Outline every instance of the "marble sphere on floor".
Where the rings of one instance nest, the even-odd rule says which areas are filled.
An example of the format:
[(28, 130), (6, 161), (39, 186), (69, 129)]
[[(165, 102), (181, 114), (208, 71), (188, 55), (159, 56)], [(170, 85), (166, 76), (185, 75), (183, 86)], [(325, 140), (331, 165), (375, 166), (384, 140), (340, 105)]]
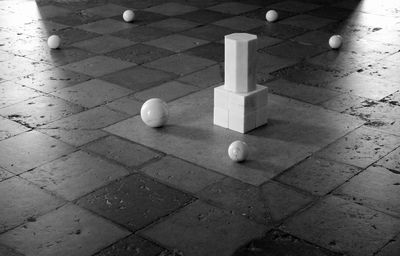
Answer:
[(248, 156), (249, 152), (249, 150), (247, 145), (245, 142), (241, 141), (238, 140), (231, 143), (228, 149), (228, 154), (231, 159), (236, 162), (241, 162), (246, 160)]
[(169, 114), (168, 105), (162, 100), (158, 98), (153, 98), (148, 100), (142, 105), (141, 110), (141, 118), (145, 124), (151, 127), (156, 128), (165, 125), (168, 120)]

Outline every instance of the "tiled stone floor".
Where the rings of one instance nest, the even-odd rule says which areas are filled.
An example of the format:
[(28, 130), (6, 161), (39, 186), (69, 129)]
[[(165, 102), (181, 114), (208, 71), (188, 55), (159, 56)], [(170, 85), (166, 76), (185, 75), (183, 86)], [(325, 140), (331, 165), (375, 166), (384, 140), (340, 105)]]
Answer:
[[(95, 256), (120, 255), (165, 256), (169, 255), (202, 256), (268, 256), (301, 255), (400, 256), (400, 3), (394, 0), (172, 0), (2, 0), (0, 7), (0, 255), (50, 256), (59, 255)], [(270, 88), (269, 124), (244, 135), (212, 125), (213, 88), (223, 82), (224, 35), (243, 31), (259, 35), (257, 80)], [(164, 128), (154, 129), (145, 126), (138, 115), (142, 102), (153, 97), (163, 98), (170, 106), (170, 120)], [(228, 145), (239, 138), (250, 145), (250, 159), (242, 164), (231, 163), (227, 155)], [(341, 50), (331, 50), (326, 43), (332, 33), (340, 33), (345, 40)], [(58, 34), (62, 39), (61, 50), (49, 50), (45, 41), (50, 34)], [(280, 21), (271, 24), (264, 21), (265, 11), (274, 8), (280, 13)], [(136, 21), (130, 24), (123, 22), (120, 14), (127, 8), (136, 10)]]

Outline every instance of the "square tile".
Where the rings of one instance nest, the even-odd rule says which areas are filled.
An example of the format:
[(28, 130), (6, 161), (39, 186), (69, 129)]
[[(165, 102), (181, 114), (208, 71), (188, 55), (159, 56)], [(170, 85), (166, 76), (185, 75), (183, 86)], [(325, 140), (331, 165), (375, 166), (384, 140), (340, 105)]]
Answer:
[(0, 213), (0, 233), (15, 227), (26, 222), (31, 218), (35, 218), (62, 205), (63, 201), (53, 196), (41, 189), (33, 185), (25, 180), (18, 177), (14, 177), (1, 182), (0, 191), (2, 195), (0, 202), (2, 206)]
[(160, 158), (161, 156), (160, 154), (143, 146), (131, 142), (114, 136), (108, 136), (89, 144), (84, 147), (85, 150), (91, 151), (129, 167), (136, 167), (142, 165), (150, 160)]
[(0, 140), (3, 140), (21, 133), (29, 130), (28, 128), (18, 123), (2, 117), (0, 117)]
[(400, 222), (399, 220), (384, 214), (356, 204), (348, 202), (342, 199), (330, 196), (326, 198), (304, 211), (290, 219), (283, 225), (282, 229), (291, 234), (331, 250), (347, 254), (356, 255), (365, 255), (372, 254), (388, 242), (395, 234), (400, 227)]
[(161, 255), (164, 250), (163, 248), (159, 246), (154, 243), (144, 239), (136, 235), (131, 235), (106, 248), (93, 256), (109, 256), (113, 255), (124, 256), (132, 256), (134, 253), (136, 256), (157, 255)]
[(140, 27), (136, 27), (129, 29), (122, 30), (112, 34), (114, 36), (124, 38), (130, 40), (134, 42), (144, 42), (156, 39), (170, 34), (172, 32), (148, 26), (138, 26)]
[(399, 147), (384, 157), (379, 160), (376, 164), (384, 167), (393, 171), (400, 170), (400, 147)]
[(269, 87), (269, 92), (276, 94), (282, 95), (302, 101), (307, 102), (313, 104), (317, 104), (321, 103), (341, 94), (341, 93), (322, 88), (295, 83), (283, 79), (279, 79), (272, 82), (264, 84)]
[(128, 174), (127, 170), (120, 166), (109, 162), (99, 157), (96, 157), (82, 151), (78, 151), (68, 155), (34, 169), (21, 175), (21, 177), (70, 201), (74, 200), (99, 188), (107, 184), (116, 179)]
[(329, 42), (329, 40), (332, 35), (331, 33), (326, 32), (318, 30), (313, 30), (315, 31), (310, 31), (306, 33), (293, 38), (293, 40), (302, 44), (311, 44), (316, 45), (320, 47), (322, 47), (326, 49), (330, 49)]
[(60, 157), (61, 156), (69, 153), (75, 150), (74, 148), (64, 143), (36, 131), (31, 131), (0, 141), (0, 166), (4, 167), (7, 170), (16, 174), (20, 174), (26, 171), (46, 163)]
[(79, 113), (53, 122), (41, 127), (42, 128), (54, 129), (77, 130), (95, 130), (103, 128), (111, 124), (122, 120), (128, 117), (128, 115), (118, 112), (112, 110), (104, 106), (101, 106), (85, 111)]
[(0, 83), (0, 109), (29, 99), (41, 96), (42, 94), (37, 91), (34, 90), (18, 84), (14, 82), (2, 82), (4, 83)]
[(279, 21), (279, 23), (294, 26), (303, 28), (309, 30), (313, 30), (318, 29), (327, 25), (331, 23), (335, 22), (335, 20), (325, 18), (317, 17), (305, 14), (301, 14), (303, 15), (297, 15), (293, 17), (290, 17), (286, 19)]
[(368, 166), (384, 156), (400, 145), (400, 137), (381, 132), (370, 128), (362, 127), (353, 131), (330, 145), (319, 152), (317, 154), (322, 157), (364, 168)]
[(133, 23), (129, 23), (117, 21), (113, 19), (105, 19), (101, 20), (85, 24), (76, 27), (79, 29), (91, 32), (101, 34), (107, 34), (134, 27), (136, 27), (137, 26)]
[(158, 70), (152, 69), (147, 68), (142, 66), (138, 66), (120, 71), (106, 76), (102, 77), (102, 79), (122, 86), (127, 88), (135, 92), (139, 91), (158, 85), (175, 78), (175, 75)]
[(0, 109), (0, 115), (7, 117), (12, 120), (28, 127), (28, 128), (40, 126), (78, 112), (83, 111), (83, 108), (77, 105), (71, 104), (68, 102), (58, 98), (48, 95), (43, 96), (28, 100)]
[(229, 178), (227, 178), (206, 188), (198, 194), (200, 198), (209, 202), (218, 207), (228, 210), (232, 210), (235, 214), (243, 216), (262, 224), (267, 225), (282, 220), (295, 212), (303, 208), (313, 200), (313, 198), (295, 191), (281, 184), (273, 182), (266, 183), (259, 187), (257, 187)]
[(139, 65), (164, 57), (171, 55), (173, 52), (161, 48), (155, 47), (145, 44), (137, 43), (137, 44), (111, 52), (105, 55), (113, 58), (131, 62), (135, 63)]
[(37, 51), (31, 54), (27, 55), (27, 57), (34, 60), (41, 61), (51, 64), (54, 66), (59, 66), (68, 64), (74, 62), (80, 61), (87, 58), (94, 56), (94, 54), (90, 52), (78, 48), (66, 46), (67, 48), (62, 47), (62, 48), (56, 50), (42, 51)]
[(0, 235), (0, 242), (18, 250), (28, 256), (61, 255), (77, 255), (88, 256), (128, 235), (129, 232), (95, 215), (72, 204), (68, 204), (52, 212), (38, 218), (36, 222), (32, 222), (4, 234)]
[(120, 224), (123, 225), (133, 231), (143, 228), (156, 220), (177, 210), (193, 199), (188, 195), (151, 180), (139, 174), (135, 174), (116, 182), (115, 182), (92, 193), (79, 200), (78, 204)]
[(198, 8), (188, 5), (184, 5), (179, 3), (175, 3), (171, 2), (173, 3), (166, 3), (159, 5), (158, 5), (145, 9), (147, 11), (158, 13), (169, 16), (174, 16), (194, 11), (198, 9)]
[(283, 39), (289, 39), (307, 32), (304, 28), (298, 27), (277, 23), (266, 23), (264, 26), (250, 30), (249, 33), (258, 35), (259, 36), (269, 36), (274, 38)]
[(207, 41), (186, 36), (178, 34), (175, 34), (153, 40), (152, 41), (146, 42), (146, 44), (166, 49), (170, 51), (177, 52), (181, 52), (194, 47), (207, 43)]
[(80, 29), (73, 27), (69, 28), (67, 28), (59, 31), (58, 35), (60, 36), (61, 40), (61, 46), (65, 47), (77, 42), (93, 38), (100, 36), (100, 34)]
[(227, 3), (223, 3), (207, 8), (208, 9), (214, 11), (225, 13), (229, 14), (236, 15), (251, 11), (259, 8), (259, 6), (254, 5), (246, 4), (235, 2), (225, 2)]
[(53, 92), (52, 95), (63, 99), (78, 105), (83, 106), (87, 108), (91, 108), (97, 106), (102, 105), (132, 93), (132, 91), (126, 88), (107, 82), (97, 79), (93, 79), (88, 81)]
[(224, 27), (226, 27), (233, 30), (246, 31), (259, 27), (264, 25), (265, 22), (254, 19), (249, 18), (242, 16), (234, 16), (234, 17), (221, 20), (214, 22), (213, 24)]
[(166, 184), (170, 185), (179, 189), (193, 193), (197, 193), (209, 185), (221, 180), (224, 176), (188, 162), (179, 159), (171, 156), (166, 156), (159, 161), (147, 165), (139, 171), (151, 177), (156, 179)]
[(79, 147), (92, 141), (99, 139), (100, 138), (109, 135), (101, 130), (76, 130), (78, 129), (71, 130), (59, 129), (61, 128), (53, 129), (55, 128), (45, 129), (41, 128), (39, 131), (53, 138), (57, 139), (75, 147)]
[(223, 40), (225, 35), (230, 34), (235, 32), (236, 31), (223, 27), (218, 26), (211, 24), (209, 24), (204, 26), (198, 27), (182, 32), (182, 34), (191, 37), (193, 37), (209, 41), (218, 41)]
[(300, 13), (310, 11), (320, 7), (320, 5), (309, 3), (305, 3), (301, 1), (294, 1), (288, 0), (290, 1), (285, 1), (276, 3), (268, 6), (268, 8), (273, 9), (281, 10), (285, 11), (296, 12)]
[(178, 80), (201, 88), (206, 88), (213, 85), (217, 85), (223, 83), (224, 77), (224, 66), (221, 64), (217, 64), (202, 70), (190, 74), (179, 78)]
[(177, 18), (169, 18), (156, 22), (148, 24), (150, 25), (148, 26), (153, 27), (173, 32), (178, 32), (196, 27), (200, 25), (199, 23)]
[(204, 9), (200, 9), (200, 10), (195, 11), (178, 16), (179, 18), (202, 24), (205, 24), (210, 23), (230, 17), (230, 15), (222, 13)]
[(85, 10), (85, 12), (103, 17), (111, 17), (117, 15), (122, 15), (123, 13), (126, 9), (125, 7), (119, 5), (108, 3), (110, 4), (106, 4), (90, 8)]
[(281, 182), (302, 189), (318, 196), (322, 196), (327, 194), (342, 184), (361, 171), (361, 169), (353, 166), (319, 158), (311, 157), (313, 158), (309, 158), (285, 172), (277, 178)]
[(225, 55), (224, 46), (223, 44), (217, 43), (212, 42), (212, 43), (207, 44), (190, 49), (184, 53), (186, 54), (196, 56), (212, 60), (218, 62), (224, 62)]
[(87, 51), (99, 54), (103, 54), (109, 52), (122, 48), (130, 46), (134, 44), (132, 41), (108, 35), (104, 35), (104, 36), (97, 37), (92, 39), (90, 39), (73, 44), (72, 46), (83, 49)]
[(372, 166), (367, 169), (344, 184), (339, 188), (333, 192), (333, 194), (352, 202), (383, 212), (387, 213), (394, 216), (400, 216), (400, 205), (397, 203), (400, 196), (400, 192), (398, 188), (400, 184), (400, 178), (398, 174), (383, 167)]
[(80, 11), (78, 12), (70, 13), (69, 15), (65, 16), (56, 16), (49, 19), (50, 21), (54, 22), (68, 26), (77, 26), (101, 20), (104, 17), (95, 14), (84, 11)]
[(287, 41), (267, 48), (262, 49), (262, 52), (263, 51), (272, 55), (273, 55), (285, 58), (299, 60), (306, 59), (312, 57), (325, 51), (325, 49), (318, 47), (306, 44), (302, 44), (297, 42), (291, 41)]
[[(138, 9), (131, 7), (129, 7), (129, 3), (139, 3), (130, 1), (126, 3), (128, 8), (132, 8), (137, 10), (134, 11), (135, 13), (134, 25), (141, 26), (146, 25), (150, 23), (156, 22), (161, 20), (169, 18), (169, 16), (163, 15), (158, 13), (150, 12)], [(124, 22), (122, 15), (122, 14), (112, 17), (113, 19)]]
[(127, 114), (131, 116), (139, 114), (142, 104), (143, 103), (138, 101), (132, 96), (127, 96), (129, 97), (124, 97), (116, 100), (105, 105), (109, 108), (117, 111)]
[(339, 112), (343, 112), (347, 110), (348, 110), (354, 106), (359, 106), (368, 99), (351, 94), (347, 93), (344, 93), (342, 94), (322, 103), (321, 106), (325, 107), (325, 108), (333, 110)]
[(55, 68), (40, 72), (35, 73), (25, 76), (15, 82), (17, 83), (30, 88), (47, 93), (51, 92), (80, 83), (86, 81), (90, 79), (90, 77), (86, 75), (77, 73), (67, 70), (59, 68)]
[(212, 65), (216, 63), (214, 61), (198, 57), (188, 55), (184, 54), (178, 54), (167, 57), (145, 64), (146, 67), (154, 68), (168, 72), (174, 73), (181, 76), (207, 67)]
[(161, 244), (171, 248), (176, 248), (181, 251), (185, 255), (199, 256), (206, 255), (216, 255), (225, 256), (232, 255), (238, 244), (242, 244), (253, 238), (260, 236), (268, 229), (264, 226), (250, 221), (242, 217), (231, 214), (227, 211), (221, 210), (200, 201), (196, 201), (175, 214), (152, 226), (139, 233), (154, 240)]
[(89, 58), (82, 61), (77, 62), (66, 65), (61, 68), (63, 68), (80, 73), (86, 74), (90, 76), (97, 77), (116, 72), (120, 70), (125, 69), (135, 65), (132, 63), (123, 61), (108, 57), (102, 56), (94, 56), (96, 57)]
[(22, 57), (16, 56), (6, 61), (2, 62), (1, 63), (2, 69), (1, 67), (2, 73), (1, 71), (0, 78), (1, 78), (5, 80), (10, 80), (37, 72), (38, 72), (51, 68), (52, 66), (47, 63), (41, 61), (37, 61)]
[(344, 20), (352, 15), (352, 11), (348, 9), (338, 7), (330, 6), (324, 6), (319, 8), (317, 8), (307, 13), (314, 16), (315, 16), (332, 19), (337, 20)]
[(317, 65), (331, 69), (342, 71), (349, 73), (353, 72), (363, 67), (366, 63), (370, 62), (365, 58), (361, 57), (357, 54), (349, 52), (339, 51), (328, 51), (320, 54), (309, 59), (308, 62), (312, 64)]
[(38, 12), (40, 13), (40, 18), (42, 19), (46, 19), (58, 16), (66, 16), (70, 15), (71, 11), (65, 8), (59, 6), (51, 5), (48, 5), (44, 6), (40, 6), (42, 7), (38, 8)]
[(161, 85), (139, 92), (135, 94), (135, 98), (145, 101), (151, 98), (160, 98), (165, 101), (168, 102), (176, 99), (196, 91), (199, 90), (198, 87), (193, 86), (181, 83), (182, 82), (175, 81), (171, 81)]

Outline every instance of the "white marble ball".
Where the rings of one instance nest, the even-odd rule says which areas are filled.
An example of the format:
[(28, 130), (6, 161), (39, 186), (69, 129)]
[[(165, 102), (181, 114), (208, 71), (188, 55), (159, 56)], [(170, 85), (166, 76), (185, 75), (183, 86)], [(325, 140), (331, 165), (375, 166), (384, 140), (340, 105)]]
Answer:
[(163, 126), (167, 121), (169, 116), (169, 112), (167, 104), (162, 100), (158, 98), (153, 98), (148, 100), (142, 105), (140, 113), (141, 117), (144, 123), (149, 126), (154, 128)]
[(249, 151), (248, 147), (246, 143), (241, 141), (235, 141), (231, 143), (228, 149), (228, 154), (231, 159), (236, 162), (241, 162), (247, 159), (249, 152)]
[(61, 41), (60, 37), (57, 35), (52, 35), (48, 38), (47, 43), (49, 47), (49, 48), (54, 49), (55, 49), (59, 48)]
[(126, 10), (125, 12), (124, 10), (123, 17), (124, 21), (127, 22), (131, 22), (133, 21), (135, 17), (135, 13), (131, 10)]
[(269, 10), (266, 14), (266, 20), (269, 22), (275, 22), (278, 18), (278, 13), (274, 10)]
[(342, 38), (340, 35), (335, 35), (331, 36), (329, 40), (329, 44), (332, 49), (337, 49), (341, 47), (343, 39)]

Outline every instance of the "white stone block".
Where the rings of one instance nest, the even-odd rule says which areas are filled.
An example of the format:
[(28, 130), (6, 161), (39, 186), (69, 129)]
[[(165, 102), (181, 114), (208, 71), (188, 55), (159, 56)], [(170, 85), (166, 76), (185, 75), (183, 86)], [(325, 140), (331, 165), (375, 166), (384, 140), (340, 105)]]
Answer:
[(228, 123), (229, 121), (228, 128), (230, 129), (241, 133), (245, 133), (256, 128), (256, 112), (252, 112), (246, 115), (239, 115), (235, 112), (229, 111)]
[(265, 106), (258, 109), (257, 108), (256, 115), (256, 127), (258, 127), (264, 125), (268, 123), (268, 107), (266, 104)]
[(256, 53), (257, 47), (257, 36), (255, 35), (244, 33), (236, 33), (225, 36), (225, 89), (234, 92), (246, 93), (256, 89), (256, 76), (255, 78), (257, 57)]
[(214, 111), (213, 122), (214, 124), (225, 128), (228, 128), (229, 124), (228, 119), (229, 121), (229, 113), (227, 109), (220, 108), (216, 107), (214, 107)]
[(257, 88), (261, 87), (260, 88), (259, 93), (257, 93), (257, 108), (261, 108), (267, 106), (268, 104), (268, 87), (259, 85), (257, 85)]
[(228, 109), (228, 103), (230, 95), (230, 92), (226, 90), (225, 89), (223, 85), (215, 88), (214, 89), (214, 107), (216, 107), (224, 109)]

